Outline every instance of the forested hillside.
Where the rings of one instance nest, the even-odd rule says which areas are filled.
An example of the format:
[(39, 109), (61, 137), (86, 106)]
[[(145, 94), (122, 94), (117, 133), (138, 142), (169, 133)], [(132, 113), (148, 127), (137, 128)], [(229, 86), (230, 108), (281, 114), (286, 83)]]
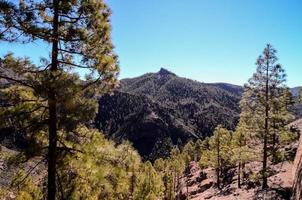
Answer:
[[(239, 114), (240, 113), (239, 102), (243, 92), (243, 87), (225, 83), (203, 83), (180, 77), (173, 73), (163, 68), (156, 73), (148, 73), (139, 77), (126, 79), (121, 80), (121, 86), (111, 95), (106, 95), (101, 98), (99, 102), (99, 111), (96, 118), (96, 127), (102, 131), (110, 138), (118, 142), (125, 140), (129, 140), (144, 158), (153, 160), (159, 157), (166, 157), (174, 145), (178, 145), (180, 149), (185, 143), (191, 139), (195, 140), (198, 138), (203, 139), (212, 135), (214, 128), (220, 124), (227, 128), (233, 130), (238, 122)], [(297, 118), (301, 117), (302, 108), (300, 103), (296, 103), (294, 108), (292, 108)], [(297, 102), (299, 88), (293, 88), (294, 101)]]
[(129, 139), (142, 155), (152, 159), (168, 155), (173, 145), (180, 145), (181, 148), (189, 139), (205, 138), (211, 135), (215, 127), (220, 124), (229, 129), (234, 129), (237, 123), (239, 115), (239, 101), (243, 90), (242, 87), (223, 83), (213, 84), (202, 83), (188, 79), (179, 77), (171, 72), (162, 68), (158, 73), (149, 73), (139, 77), (130, 79), (125, 79), (121, 81), (121, 87), (111, 95), (106, 95), (99, 100), (99, 111), (96, 118), (96, 126), (102, 130), (105, 134), (119, 142), (125, 139)]

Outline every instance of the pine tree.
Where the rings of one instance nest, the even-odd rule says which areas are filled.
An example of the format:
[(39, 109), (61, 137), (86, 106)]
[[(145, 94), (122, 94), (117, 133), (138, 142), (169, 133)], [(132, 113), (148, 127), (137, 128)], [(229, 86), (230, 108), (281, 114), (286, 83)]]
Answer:
[(174, 200), (175, 196), (173, 174), (174, 169), (173, 168), (171, 165), (171, 159), (166, 159), (158, 158), (154, 163), (154, 167), (155, 169), (159, 174), (161, 176), (164, 188), (164, 199), (170, 200)]
[(200, 159), (203, 151), (207, 149), (207, 139), (201, 140), (202, 139), (198, 139), (195, 143), (194, 152), (195, 150), (195, 156), (194, 161), (198, 162)]
[(290, 118), (289, 109), (290, 102), (286, 86), (285, 87), (286, 75), (284, 69), (277, 63), (276, 50), (269, 44), (267, 44), (262, 55), (259, 56), (256, 63), (257, 67), (256, 71), (245, 86), (244, 89), (244, 93), (240, 104), (242, 112), (240, 117), (242, 122), (246, 124), (249, 131), (254, 135), (261, 139), (263, 144), (262, 153), (262, 182), (263, 180), (262, 188), (264, 189), (268, 187), (267, 183), (268, 163), (269, 149), (271, 151), (272, 143), (276, 142), (276, 137), (280, 132), (280, 128), (286, 124)]
[(163, 194), (163, 184), (161, 178), (157, 173), (150, 162), (146, 162), (143, 166), (143, 172), (138, 181), (139, 181), (138, 188), (135, 195), (134, 199), (137, 200), (143, 199), (150, 200), (154, 200), (162, 198)]
[(195, 155), (195, 143), (194, 145), (193, 141), (189, 141), (184, 147), (182, 151), (183, 156), (184, 154), (185, 165), (188, 166), (190, 162), (194, 160), (196, 156)]
[[(30, 42), (41, 41), (51, 46), (50, 60), (44, 58), (41, 63), (41, 67), (22, 65), (17, 69), (10, 65), (0, 65), (7, 71), (11, 71), (15, 73), (14, 75), (4, 73), (1, 69), (0, 78), (13, 82), (20, 87), (15, 90), (20, 93), (24, 87), (34, 94), (34, 98), (39, 100), (47, 108), (46, 111), (39, 109), (43, 115), (47, 115), (47, 120), (42, 123), (47, 123), (48, 129), (48, 200), (54, 200), (56, 196), (56, 166), (58, 150), (58, 130), (71, 130), (76, 128), (75, 123), (64, 123), (72, 118), (74, 122), (84, 121), (88, 122), (87, 118), (92, 116), (95, 111), (96, 107), (91, 101), (85, 100), (81, 102), (81, 98), (88, 96), (92, 97), (98, 91), (107, 91), (114, 87), (117, 83), (116, 78), (118, 70), (117, 57), (113, 52), (113, 46), (110, 40), (110, 11), (103, 1), (64, 1), (60, 0), (48, 1), (49, 0), (38, 1), (26, 0), (18, 2), (1, 0), (0, 5), (0, 39), (4, 41), (13, 42)], [(74, 113), (79, 103), (83, 109), (87, 103), (89, 108), (83, 115), (76, 116), (81, 109)], [(85, 81), (80, 80), (75, 73), (80, 70), (85, 74)], [(32, 96), (30, 98), (26, 100), (32, 100)], [(59, 114), (63, 117), (58, 118)]]
[(183, 158), (183, 156), (178, 148), (179, 147), (175, 147), (171, 150), (170, 157), (170, 164), (173, 176), (173, 183), (174, 193), (177, 193), (178, 189), (179, 191), (180, 183), (180, 178), (184, 171), (185, 167), (185, 161)]
[(241, 188), (241, 176), (244, 170), (245, 163), (246, 163), (252, 159), (252, 155), (251, 150), (248, 146), (248, 142), (249, 138), (248, 135), (248, 131), (245, 124), (239, 122), (239, 123), (236, 128), (236, 130), (233, 134), (232, 141), (232, 147), (233, 151), (232, 156), (232, 161), (236, 163), (238, 168), (238, 188)]
[(211, 167), (212, 167), (216, 170), (217, 186), (219, 188), (221, 188), (221, 178), (224, 173), (223, 172), (228, 169), (228, 167), (232, 164), (230, 163), (232, 154), (231, 146), (232, 138), (231, 132), (219, 125), (219, 126), (215, 128), (213, 136), (209, 138), (209, 149), (203, 152), (202, 156), (200, 161), (201, 165), (205, 165)]
[[(77, 134), (71, 133), (60, 133), (59, 135), (64, 137), (64, 142), (68, 148), (76, 150), (73, 154), (68, 154), (61, 159), (58, 168), (57, 180), (59, 193), (58, 198), (61, 199), (106, 199), (111, 200), (134, 199), (137, 192), (141, 189), (142, 177), (146, 177), (146, 171), (145, 171), (139, 155), (128, 142), (117, 145), (113, 142), (108, 140), (98, 131), (94, 129), (90, 129), (82, 125), (75, 130)], [(68, 139), (72, 136), (73, 140)]]
[(295, 102), (291, 92), (289, 88), (282, 87), (277, 89), (275, 94), (275, 98), (271, 101), (271, 124), (269, 137), (268, 142), (269, 146), (268, 150), (272, 156), (272, 163), (276, 163), (284, 160), (284, 153), (280, 147), (294, 140), (294, 135), (287, 126), (288, 123), (294, 119), (294, 115), (288, 111), (292, 110), (292, 108)]

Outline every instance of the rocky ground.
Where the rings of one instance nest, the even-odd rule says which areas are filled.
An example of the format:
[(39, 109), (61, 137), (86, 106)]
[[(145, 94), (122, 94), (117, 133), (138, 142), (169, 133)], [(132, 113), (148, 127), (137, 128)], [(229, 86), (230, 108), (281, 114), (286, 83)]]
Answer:
[[(242, 188), (237, 188), (238, 182), (236, 174), (236, 169), (234, 169), (235, 175), (231, 181), (231, 183), (227, 185), (220, 190), (215, 185), (216, 182), (215, 171), (209, 168), (202, 170), (197, 162), (191, 162), (187, 175), (182, 178), (179, 192), (184, 199), (188, 196), (190, 200), (201, 200), (205, 199), (214, 200), (259, 200), (264, 199), (268, 200), (272, 199), (277, 200), (286, 199), (290, 199), (293, 184), (295, 177), (295, 172), (299, 165), (298, 158), (302, 156), (302, 135), (300, 140), (286, 147), (285, 150), (290, 151), (294, 151), (298, 148), (295, 161), (285, 161), (272, 166), (272, 170), (276, 173), (270, 177), (268, 181), (269, 187), (268, 191), (261, 191), (260, 185), (253, 188), (248, 187), (247, 184), (243, 184)], [(246, 171), (259, 171), (261, 167), (261, 162), (254, 162), (246, 165)], [(302, 128), (302, 118), (288, 125), (298, 128), (301, 132)]]
[[(23, 154), (16, 150), (12, 150), (7, 148), (3, 146), (0, 146), (0, 200), (9, 200), (16, 199), (15, 186), (12, 185), (12, 180), (17, 173), (21, 170), (28, 174), (33, 178), (33, 182), (37, 184), (42, 184), (44, 178), (47, 172), (45, 161), (42, 157), (37, 156), (27, 160), (24, 158)], [(10, 191), (9, 194), (5, 194), (5, 198), (1, 196), (1, 189), (7, 189)]]
[[(208, 168), (203, 170), (199, 168), (199, 164), (195, 162), (191, 162), (188, 176), (182, 178), (181, 183), (181, 190), (180, 192), (184, 198), (188, 194), (190, 200), (201, 200), (205, 199), (216, 200), (241, 200), (272, 199), (276, 200), (280, 199), (289, 199), (290, 192), (292, 185), (292, 171), (293, 163), (287, 161), (273, 166), (273, 169), (277, 171), (277, 173), (269, 178), (269, 185), (270, 189), (264, 192), (260, 191), (260, 186), (256, 186), (255, 188), (250, 188), (246, 185), (243, 185), (241, 189), (238, 189), (237, 185), (238, 183), (237, 176), (234, 176), (232, 182), (228, 185), (224, 186), (220, 191), (215, 185), (216, 181), (215, 172), (213, 169)], [(186, 183), (188, 183), (188, 188), (186, 187)], [(256, 164), (259, 165), (260, 163)]]

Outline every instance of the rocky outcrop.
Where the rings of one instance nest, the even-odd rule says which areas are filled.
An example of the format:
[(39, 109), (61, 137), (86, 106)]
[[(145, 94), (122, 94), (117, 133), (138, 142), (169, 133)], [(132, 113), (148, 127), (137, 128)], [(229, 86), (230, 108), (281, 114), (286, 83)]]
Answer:
[[(293, 200), (301, 200), (302, 198), (302, 134), (301, 134), (297, 151), (294, 163), (293, 172), (294, 181), (293, 186)], [(297, 120), (294, 125), (300, 130), (300, 134), (301, 133), (302, 127), (302, 119), (298, 120)]]

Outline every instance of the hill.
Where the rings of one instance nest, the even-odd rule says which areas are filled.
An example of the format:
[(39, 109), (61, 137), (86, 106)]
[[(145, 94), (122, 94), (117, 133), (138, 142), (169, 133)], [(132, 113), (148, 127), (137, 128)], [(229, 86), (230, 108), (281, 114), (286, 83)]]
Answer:
[(104, 132), (109, 137), (118, 142), (127, 139), (131, 141), (140, 154), (146, 158), (152, 159), (161, 156), (165, 157), (173, 145), (177, 144), (181, 146), (189, 140), (196, 138), (203, 138), (210, 136), (215, 127), (220, 124), (229, 129), (234, 129), (237, 122), (240, 109), (238, 105), (242, 92), (242, 87), (224, 83), (215, 83), (213, 84), (203, 83), (180, 77), (169, 71), (162, 68), (158, 73), (148, 73), (136, 78), (126, 79), (122, 80), (120, 88), (111, 95), (106, 95), (101, 98), (99, 102), (100, 107), (96, 119), (96, 126)]
[[(121, 80), (121, 86), (111, 95), (105, 95), (99, 101), (99, 111), (96, 118), (96, 127), (103, 131), (108, 137), (115, 140), (116, 142), (120, 142), (126, 139), (131, 141), (133, 145), (144, 158), (153, 160), (154, 158), (167, 156), (172, 146), (177, 145), (181, 146), (189, 140), (196, 138), (204, 138), (211, 135), (215, 127), (220, 124), (229, 129), (234, 129), (238, 120), (240, 110), (239, 103), (243, 90), (241, 86), (234, 85), (226, 83), (203, 83), (185, 78), (180, 77), (173, 73), (163, 68), (156, 73), (148, 73), (135, 78), (129, 78)], [(302, 117), (302, 105), (296, 103), (293, 110), (297, 118)], [(296, 100), (300, 87), (292, 88), (292, 92)]]
[(300, 103), (298, 103), (299, 92), (302, 88), (302, 87), (293, 87), (295, 88), (291, 88), (291, 92), (295, 99), (296, 103), (295, 103), (293, 111), (296, 116), (296, 118), (301, 118), (302, 116), (302, 104)]

